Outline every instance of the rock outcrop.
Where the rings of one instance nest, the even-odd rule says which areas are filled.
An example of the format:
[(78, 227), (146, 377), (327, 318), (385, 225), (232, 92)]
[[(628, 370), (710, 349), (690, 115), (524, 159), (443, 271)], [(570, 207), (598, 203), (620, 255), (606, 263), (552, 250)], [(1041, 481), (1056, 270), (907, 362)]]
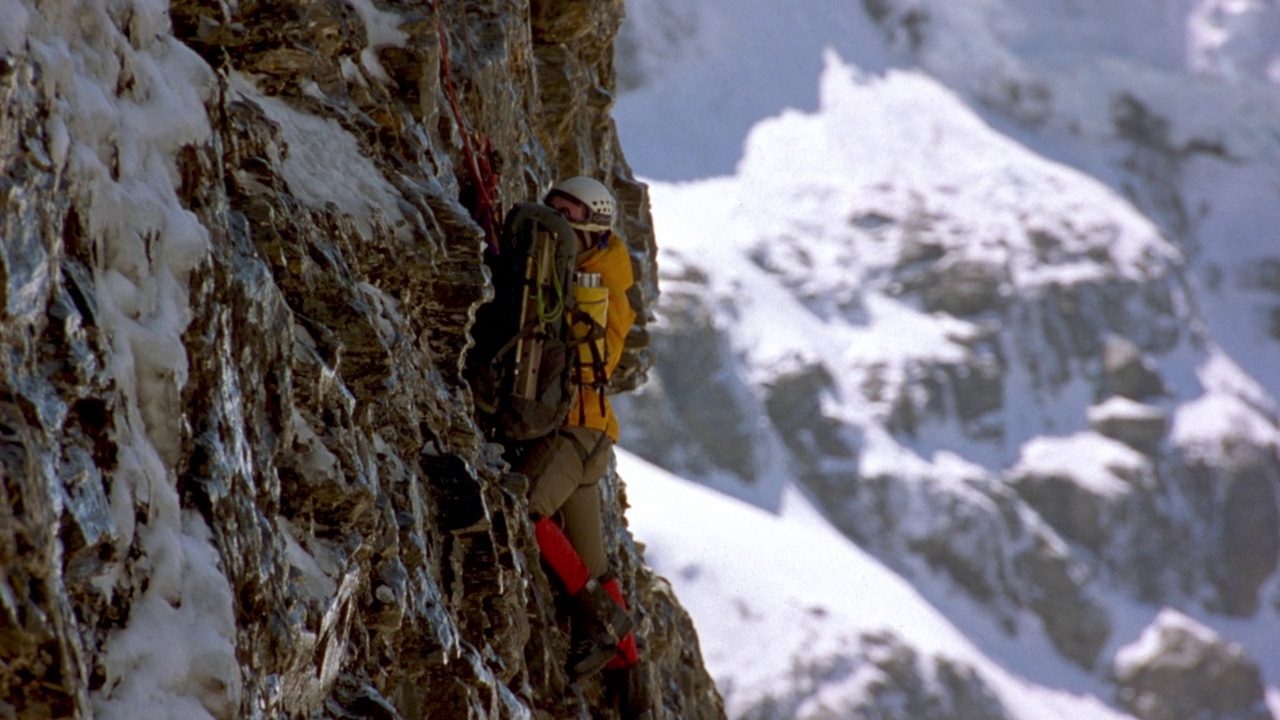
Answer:
[[(867, 633), (845, 642), (851, 652), (827, 657), (809, 658), (791, 669), (789, 692), (761, 700), (740, 715), (746, 720), (780, 720), (784, 718), (815, 718), (828, 717), (895, 720), (950, 720), (957, 717), (972, 720), (1008, 720), (1010, 715), (995, 693), (971, 666), (950, 659), (924, 657), (891, 632)], [(853, 701), (829, 691), (831, 685), (860, 686), (859, 700)]]
[(1136, 642), (1120, 650), (1112, 670), (1116, 678), (1120, 703), (1141, 720), (1270, 720), (1273, 716), (1266, 706), (1260, 670), (1239, 645), (1217, 636), (1213, 631), (1174, 611), (1162, 611)]
[[(461, 369), (474, 310), (488, 295), (481, 259), (488, 229), (507, 205), (539, 196), (557, 174), (586, 172), (606, 179), (622, 201), (642, 312), (657, 294), (646, 194), (625, 163), (609, 114), (615, 84), (611, 44), (622, 14), (622, 2), (375, 2), (38, 4), (5, 0), (0, 41), (0, 347), (0, 646), (0, 714), (24, 717), (135, 717), (138, 708), (173, 717), (616, 718), (615, 700), (603, 679), (570, 685), (562, 669), (567, 643), (556, 593), (540, 567), (520, 488), (476, 425)], [(648, 655), (646, 682), (663, 718), (716, 718), (724, 713), (701, 659), (692, 625), (665, 583), (653, 575), (624, 527), (625, 486), (612, 475), (606, 483), (610, 542), (628, 593), (639, 601), (639, 635)], [(638, 328), (617, 384), (621, 390), (640, 384), (649, 364), (643, 328)]]

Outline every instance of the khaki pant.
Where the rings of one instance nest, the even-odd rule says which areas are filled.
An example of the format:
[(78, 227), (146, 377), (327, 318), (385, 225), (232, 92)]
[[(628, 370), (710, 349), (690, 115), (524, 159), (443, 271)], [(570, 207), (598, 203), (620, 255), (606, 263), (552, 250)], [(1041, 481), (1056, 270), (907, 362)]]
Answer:
[(555, 433), (535, 441), (528, 451), (522, 464), (522, 470), (531, 480), (530, 509), (533, 514), (550, 517), (560, 513), (565, 532), (593, 576), (598, 578), (608, 570), (608, 564), (603, 541), (598, 481), (606, 472), (613, 442), (607, 435), (595, 429), (566, 425)]

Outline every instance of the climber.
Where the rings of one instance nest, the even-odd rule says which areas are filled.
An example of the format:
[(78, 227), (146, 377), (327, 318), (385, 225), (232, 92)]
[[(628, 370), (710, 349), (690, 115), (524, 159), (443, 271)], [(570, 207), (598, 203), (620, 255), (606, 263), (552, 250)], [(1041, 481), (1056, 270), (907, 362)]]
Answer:
[(604, 392), (604, 382), (616, 367), (622, 355), (625, 339), (636, 316), (626, 294), (633, 283), (631, 260), (623, 241), (612, 232), (617, 205), (614, 196), (601, 182), (578, 175), (555, 183), (542, 202), (567, 218), (579, 241), (578, 274), (590, 277), (607, 290), (604, 314), (600, 376), (581, 383), (568, 419), (556, 432), (531, 442), (518, 465), (530, 482), (530, 510), (535, 523), (535, 535), (542, 555), (580, 610), (568, 668), (575, 677), (585, 677), (606, 668), (625, 669), (637, 663), (638, 653), (628, 608), (617, 578), (610, 574), (603, 538), (599, 481), (607, 470), (612, 447), (619, 435), (617, 419)]

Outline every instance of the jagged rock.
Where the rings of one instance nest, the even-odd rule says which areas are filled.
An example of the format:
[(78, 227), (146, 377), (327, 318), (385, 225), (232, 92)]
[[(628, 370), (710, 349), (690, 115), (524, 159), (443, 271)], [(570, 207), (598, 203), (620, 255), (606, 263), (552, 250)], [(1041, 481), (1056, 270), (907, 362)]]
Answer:
[(1104, 392), (1136, 400), (1140, 400), (1164, 393), (1164, 384), (1153, 361), (1132, 341), (1119, 335), (1109, 335), (1106, 340), (1102, 356)]
[[(966, 664), (944, 657), (923, 658), (893, 633), (866, 633), (848, 642), (857, 651), (828, 657), (809, 658), (793, 667), (789, 692), (765, 698), (739, 716), (751, 720), (850, 718), (861, 720), (1006, 720), (1010, 716), (994, 692), (974, 669)], [(824, 686), (856, 682), (862, 691), (852, 695), (860, 699), (835, 702), (824, 697)]]
[(947, 257), (933, 264), (930, 271), (918, 279), (918, 289), (926, 309), (937, 312), (945, 312), (958, 316), (965, 317), (1000, 309), (1003, 295), (1008, 291), (1009, 280), (1007, 271), (985, 262)]
[(671, 331), (664, 333), (655, 348), (660, 355), (675, 360), (663, 363), (658, 369), (664, 391), (673, 402), (684, 422), (684, 426), (707, 459), (716, 466), (727, 468), (751, 482), (757, 480), (756, 472), (759, 466), (749, 449), (758, 414), (735, 372), (731, 353), (717, 333), (710, 318), (699, 305), (673, 297), (667, 307)]
[(1082, 433), (1068, 438), (1038, 438), (1023, 446), (1020, 462), (1010, 471), (1009, 481), (1019, 494), (1054, 528), (1065, 537), (1096, 553), (1101, 552), (1111, 538), (1117, 524), (1125, 518), (1131, 499), (1143, 477), (1150, 474), (1149, 462), (1129, 448), (1113, 441)]
[[(646, 194), (625, 163), (609, 114), (613, 91), (612, 40), (622, 16), (622, 2), (467, 2), (239, 4), (233, 7), (182, 0), (162, 6), (125, 3), (111, 9), (27, 5), (0, 40), (29, 39), (0, 56), (0, 491), (0, 637), (5, 648), (0, 710), (20, 717), (127, 716), (139, 705), (176, 717), (617, 718), (604, 678), (571, 685), (562, 669), (568, 641), (556, 590), (541, 571), (522, 489), (478, 428), (461, 370), (476, 306), (488, 296), (481, 257), (490, 213), (539, 195), (559, 173), (590, 173), (618, 191), (639, 285), (633, 299), (643, 320), (657, 291)], [(607, 532), (637, 614), (659, 717), (718, 718), (724, 710), (702, 663), (691, 621), (627, 536), (619, 495), (610, 490)], [(620, 386), (639, 384), (651, 362), (642, 327), (629, 341)]]
[[(1241, 285), (1246, 288), (1257, 290), (1272, 296), (1280, 296), (1280, 257), (1268, 256), (1255, 259), (1239, 271)], [(1266, 331), (1273, 338), (1280, 339), (1280, 304), (1272, 304), (1265, 310), (1266, 318)]]
[(854, 456), (854, 450), (842, 435), (840, 423), (823, 412), (823, 397), (834, 390), (833, 380), (823, 365), (810, 365), (774, 379), (767, 389), (766, 410), (770, 421), (782, 431), (784, 440), (795, 457), (803, 466), (816, 466), (822, 458), (846, 459)]
[(1007, 369), (996, 339), (980, 332), (970, 337), (959, 337), (954, 340), (967, 349), (962, 358), (955, 360), (930, 359), (910, 362), (896, 368), (882, 363), (872, 363), (864, 369), (861, 390), (867, 401), (884, 408), (886, 426), (896, 434), (915, 439), (927, 423), (958, 420), (967, 436), (990, 440), (1002, 438), (1006, 431), (990, 413), (1002, 408), (1005, 398), (1003, 371)]
[(1217, 593), (1209, 608), (1228, 615), (1244, 617), (1254, 614), (1259, 609), (1261, 588), (1280, 563), (1280, 512), (1276, 492), (1280, 484), (1280, 466), (1274, 449), (1242, 443), (1233, 443), (1228, 439), (1221, 453), (1206, 455), (1182, 448), (1172, 476), (1182, 495), (1195, 509), (1195, 525), (1205, 538), (1200, 550), (1205, 576)]
[[(1206, 609), (1234, 616), (1249, 616), (1259, 608), (1261, 588), (1276, 568), (1280, 551), (1280, 511), (1273, 491), (1278, 482), (1272, 450), (1244, 443), (1233, 437), (1214, 438), (1210, 453), (1191, 445), (1153, 454), (1153, 444), (1163, 437), (1163, 412), (1115, 397), (1105, 404), (1125, 418), (1118, 427), (1093, 416), (1100, 428), (1129, 441), (1128, 445), (1087, 432), (1064, 438), (1039, 438), (1023, 446), (1020, 462), (1008, 472), (1008, 483), (1057, 533), (1083, 550), (1114, 582), (1132, 589), (1144, 602), (1171, 601), (1185, 597), (1193, 587), (1208, 588)], [(1142, 418), (1136, 430), (1124, 428), (1136, 413)], [(1132, 432), (1149, 433), (1134, 438)]]
[(1093, 668), (1102, 649), (1111, 634), (1111, 623), (1105, 607), (1090, 595), (1087, 585), (1088, 566), (1041, 534), (1030, 548), (1017, 554), (1014, 559), (1014, 566), (1027, 594), (1023, 602), (1042, 620), (1046, 632), (1060, 654), (1084, 668)]
[[(911, 552), (945, 575), (978, 601), (988, 604), (1014, 631), (1018, 612), (1029, 611), (1039, 618), (1058, 652), (1083, 667), (1092, 668), (1112, 629), (1105, 608), (1093, 595), (1088, 568), (1047, 524), (1026, 508), (1010, 490), (993, 490), (980, 477), (966, 483), (944, 482), (925, 477), (879, 475), (857, 478), (858, 493), (844, 496), (844, 506), (830, 511), (837, 527), (892, 561)], [(836, 487), (825, 487), (826, 496), (839, 498)]]
[(1224, 640), (1208, 628), (1173, 610), (1163, 610), (1134, 643), (1120, 649), (1111, 668), (1117, 684), (1117, 696), (1123, 706), (1142, 720), (1273, 720), (1274, 715), (1267, 709), (1260, 669), (1238, 644)]
[(1151, 454), (1163, 438), (1167, 428), (1167, 417), (1165, 412), (1160, 408), (1135, 402), (1123, 397), (1116, 397), (1089, 409), (1087, 416), (1091, 427), (1101, 435), (1117, 440), (1145, 453)]
[(988, 430), (984, 425), (984, 418), (1005, 405), (1004, 373), (1007, 369), (1007, 363), (1001, 352), (999, 339), (986, 332), (981, 332), (972, 337), (958, 339), (967, 349), (964, 361), (960, 363), (944, 365), (942, 369), (951, 398), (950, 408), (965, 426), (967, 432), (975, 437), (984, 437)]

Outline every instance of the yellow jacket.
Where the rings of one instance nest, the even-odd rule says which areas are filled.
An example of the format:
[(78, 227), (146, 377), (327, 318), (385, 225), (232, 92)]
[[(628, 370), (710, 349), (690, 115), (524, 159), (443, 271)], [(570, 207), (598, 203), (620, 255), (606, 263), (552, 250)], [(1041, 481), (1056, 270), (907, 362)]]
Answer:
[[(626, 246), (618, 236), (611, 234), (605, 249), (594, 248), (579, 255), (577, 266), (579, 272), (597, 273), (601, 275), (601, 282), (609, 291), (605, 344), (605, 375), (611, 375), (621, 359), (627, 335), (636, 317), (626, 293), (634, 283), (631, 259)], [(603, 398), (591, 388), (583, 387), (579, 392), (566, 424), (583, 426), (606, 432), (616, 443), (619, 438), (618, 423), (607, 396)]]

